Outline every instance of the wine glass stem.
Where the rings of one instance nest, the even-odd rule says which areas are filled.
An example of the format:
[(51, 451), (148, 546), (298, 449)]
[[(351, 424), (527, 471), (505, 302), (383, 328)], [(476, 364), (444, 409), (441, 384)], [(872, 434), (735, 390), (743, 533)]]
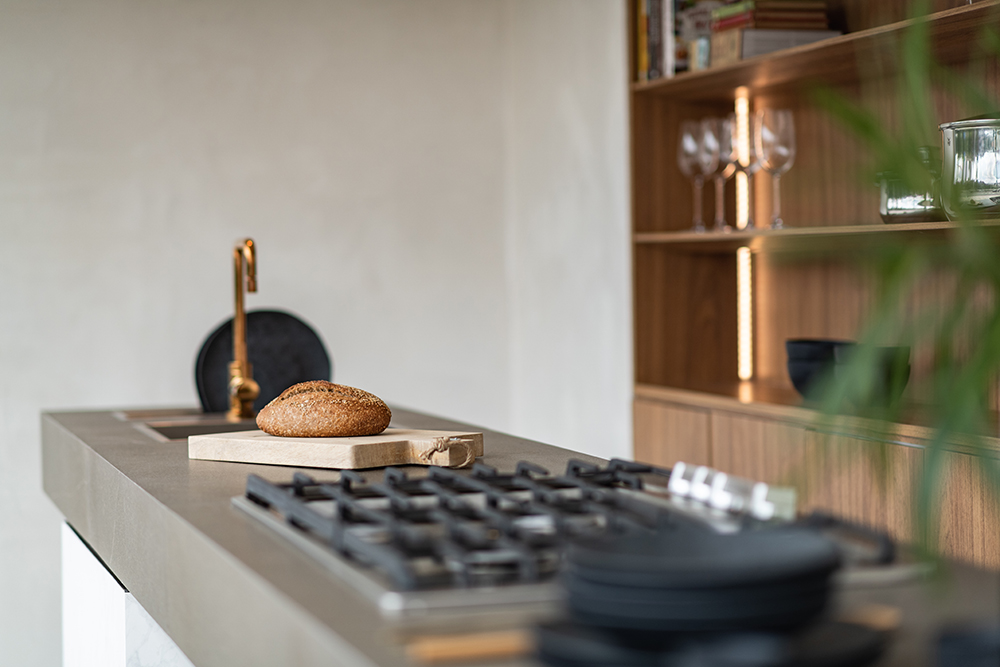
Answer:
[(724, 189), (725, 179), (720, 175), (714, 176), (715, 194), (715, 206), (714, 227), (716, 231), (723, 230), (726, 226), (724, 214)]
[(776, 173), (772, 175), (773, 191), (773, 213), (771, 225), (771, 229), (783, 229), (783, 221), (781, 217), (780, 194), (780, 174)]
[(755, 201), (753, 185), (753, 177), (754, 175), (752, 171), (747, 171), (747, 219), (745, 229), (755, 229), (754, 218), (754, 205)]
[(694, 211), (693, 224), (694, 231), (701, 232), (705, 230), (704, 224), (702, 218), (702, 194), (703, 178), (699, 176), (693, 180), (693, 207)]

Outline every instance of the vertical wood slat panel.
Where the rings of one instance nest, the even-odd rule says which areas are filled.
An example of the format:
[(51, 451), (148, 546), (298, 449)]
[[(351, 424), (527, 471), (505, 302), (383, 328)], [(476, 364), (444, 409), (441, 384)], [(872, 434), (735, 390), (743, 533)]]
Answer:
[(939, 541), (945, 555), (994, 569), (1000, 569), (1000, 490), (991, 487), (980, 471), (978, 463), (972, 456), (951, 452), (946, 455), (946, 470), (944, 474)]
[[(853, 265), (849, 260), (792, 261), (762, 253), (756, 257), (756, 337), (757, 375), (761, 380), (789, 388), (784, 342), (791, 338), (827, 338), (857, 340), (863, 333), (863, 328), (876, 304), (877, 283), (866, 268)], [(935, 350), (926, 317), (940, 318), (944, 311), (956, 305), (957, 277), (949, 271), (934, 270), (927, 272), (906, 296), (895, 305), (903, 334), (909, 331), (914, 341), (902, 341), (911, 346), (911, 372), (906, 395), (907, 400), (917, 403), (928, 401), (925, 388), (920, 385), (933, 371)], [(996, 298), (987, 285), (980, 285), (969, 300), (972, 317), (980, 317), (989, 312)], [(972, 343), (970, 318), (959, 333), (957, 351), (959, 359), (966, 355)], [(989, 395), (991, 408), (998, 409), (996, 390)], [(895, 339), (884, 344), (900, 344)]]
[[(632, 94), (632, 186), (634, 194), (633, 230), (638, 232), (657, 231), (685, 231), (691, 228), (693, 220), (693, 182), (683, 175), (677, 163), (677, 151), (681, 121), (724, 117), (734, 111), (733, 104), (678, 104), (659, 96), (645, 96)], [(702, 193), (702, 212), (705, 223), (710, 228), (714, 213), (714, 187), (707, 177)], [(726, 185), (727, 218), (732, 224), (735, 208), (734, 180), (730, 179)]]
[(711, 447), (713, 467), (730, 474), (775, 484), (788, 484), (804, 471), (805, 459), (805, 428), (798, 425), (713, 410), (711, 422), (712, 443)]
[(682, 387), (703, 386), (735, 381), (737, 372), (736, 306), (736, 263), (733, 254), (694, 256), (671, 253), (660, 247), (637, 246), (634, 251), (636, 308), (635, 314), (636, 382)]
[(923, 453), (920, 448), (879, 442), (842, 435), (810, 431), (808, 435), (806, 460), (808, 480), (804, 508), (823, 510), (866, 525), (885, 530), (895, 539), (910, 543), (914, 539), (913, 522), (914, 512), (913, 503), (921, 470)]
[(678, 461), (699, 465), (712, 465), (710, 446), (710, 420), (708, 411), (684, 407), (652, 400), (636, 399), (634, 403), (635, 443), (635, 458), (639, 461), (660, 466), (671, 467)]
[(871, 288), (850, 264), (826, 260), (815, 260), (811, 262), (789, 262), (785, 259), (761, 253), (756, 260), (756, 290), (757, 374), (760, 379), (792, 389), (787, 370), (785, 340), (798, 338), (856, 339), (871, 303)]
[[(878, 191), (871, 179), (863, 177), (871, 161), (863, 144), (824, 109), (797, 90), (789, 92), (774, 91), (756, 96), (753, 100), (754, 109), (787, 109), (792, 111), (795, 125), (796, 158), (790, 169), (781, 176), (780, 192), (782, 217), (787, 227), (800, 227), (881, 224), (878, 212)], [(771, 175), (761, 169), (755, 177), (756, 213), (759, 226), (770, 226), (773, 211)], [(857, 96), (852, 87), (845, 90), (849, 98)]]
[[(822, 510), (886, 531), (896, 539), (908, 544), (915, 539), (914, 506), (925, 454), (922, 447), (880, 442), (839, 434), (821, 433), (803, 426), (714, 410), (711, 417), (712, 467), (728, 473), (776, 484), (793, 486), (797, 489), (800, 511)], [(1000, 499), (981, 474), (974, 457), (949, 451), (946, 456), (946, 467), (940, 488), (939, 550), (946, 556), (994, 569), (1000, 568)]]

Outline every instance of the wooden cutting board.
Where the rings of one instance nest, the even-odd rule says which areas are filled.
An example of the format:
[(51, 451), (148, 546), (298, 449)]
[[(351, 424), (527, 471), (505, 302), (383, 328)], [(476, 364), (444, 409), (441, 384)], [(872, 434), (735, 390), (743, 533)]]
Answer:
[(343, 469), (357, 469), (401, 465), (431, 465), (447, 467), (464, 467), (472, 464), (477, 456), (483, 456), (483, 433), (388, 428), (383, 433), (373, 436), (314, 438), (272, 436), (260, 430), (190, 436), (188, 440), (189, 459), (196, 459), (308, 467)]

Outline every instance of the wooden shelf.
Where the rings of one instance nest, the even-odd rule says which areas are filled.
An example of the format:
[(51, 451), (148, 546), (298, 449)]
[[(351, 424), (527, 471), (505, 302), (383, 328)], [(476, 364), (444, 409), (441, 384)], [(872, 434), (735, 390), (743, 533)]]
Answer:
[[(630, 86), (635, 383), (736, 397), (739, 288), (734, 252), (743, 246), (755, 252), (750, 295), (754, 372), (780, 385), (777, 391), (760, 384), (750, 385), (754, 403), (796, 408), (797, 400), (784, 371), (784, 340), (791, 338), (857, 338), (878, 296), (878, 280), (857, 261), (890, 245), (941, 244), (963, 227), (950, 221), (883, 224), (878, 217), (878, 191), (860, 177), (872, 158), (868, 147), (844, 128), (806, 90), (810, 81), (824, 80), (868, 110), (890, 133), (899, 129), (901, 108), (908, 102), (893, 76), (901, 38), (920, 21), (927, 21), (935, 61), (946, 67), (972, 63), (983, 54), (974, 50), (984, 25), (1000, 25), (1000, 0), (957, 6), (958, 0), (933, 0), (937, 11), (921, 19), (900, 20), (911, 4), (906, 0), (889, 0), (876, 4), (861, 0), (835, 2), (850, 33), (836, 38), (751, 59), (729, 66)], [(794, 169), (782, 179), (782, 205), (787, 219), (801, 224), (787, 229), (696, 233), (688, 229), (695, 208), (689, 182), (676, 166), (677, 128), (682, 121), (731, 113), (735, 89), (747, 87), (751, 109), (786, 108), (794, 112), (799, 149)], [(931, 310), (948, 302), (953, 276), (931, 270), (909, 307)], [(945, 88), (929, 91), (928, 134), (935, 132), (938, 123), (964, 116), (963, 102)], [(772, 206), (769, 178), (754, 180), (754, 218), (765, 221)], [(994, 64), (966, 72), (980, 78), (986, 94), (1000, 90), (1000, 70)], [(932, 351), (925, 347), (914, 350), (916, 379), (927, 376)], [(735, 194), (730, 188), (725, 201), (725, 216), (735, 215)], [(1000, 231), (1000, 218), (978, 221), (977, 225)], [(702, 197), (703, 211), (714, 210), (707, 188)]]
[[(796, 338), (859, 339), (883, 291), (877, 274), (857, 260), (889, 246), (939, 244), (957, 235), (963, 226), (949, 221), (885, 225), (879, 219), (879, 193), (869, 175), (877, 157), (870, 144), (852, 132), (813, 94), (820, 83), (864, 110), (891, 136), (900, 138), (913, 100), (898, 80), (901, 41), (918, 21), (927, 21), (930, 55), (948, 77), (969, 77), (988, 100), (1000, 95), (1000, 66), (979, 47), (983, 27), (1000, 27), (1000, 0), (931, 0), (932, 13), (923, 19), (904, 21), (913, 4), (910, 0), (829, 0), (830, 19), (847, 35), (750, 59), (732, 65), (629, 86), (632, 233), (634, 368), (634, 439), (637, 458), (667, 466), (679, 460), (710, 465), (733, 474), (784, 484), (795, 467), (809, 473), (811, 482), (800, 489), (805, 504), (889, 530), (902, 539), (912, 539), (912, 506), (928, 443), (935, 437), (931, 407), (919, 404), (933, 375), (938, 351), (930, 340), (913, 341), (906, 409), (890, 423), (876, 414), (830, 416), (803, 402), (787, 376), (785, 340)], [(769, 108), (793, 111), (798, 149), (794, 167), (781, 180), (781, 207), (790, 229), (695, 233), (688, 230), (697, 207), (690, 182), (677, 167), (678, 130), (682, 122), (732, 114), (737, 95), (746, 97), (750, 112)], [(1000, 460), (1000, 389), (989, 397), (994, 419), (979, 435), (949, 437), (941, 535), (947, 537), (946, 554), (1000, 568), (1000, 508), (980, 477), (976, 458), (986, 446)], [(936, 76), (927, 86), (921, 143), (935, 143), (938, 124), (983, 112)], [(906, 313), (944, 312), (954, 299), (958, 276), (944, 267), (928, 267), (913, 290), (898, 298)], [(768, 221), (773, 207), (772, 178), (762, 171), (753, 181), (753, 218)], [(627, 2), (631, 71), (636, 73), (636, 2)], [(738, 381), (738, 357), (750, 349), (755, 380)], [(742, 246), (755, 251), (748, 282), (733, 254)], [(711, 186), (702, 189), (700, 207), (707, 221), (716, 210)], [(726, 187), (723, 216), (736, 219), (735, 188)], [(990, 307), (996, 297), (983, 286), (969, 308)], [(893, 491), (877, 492), (870, 474), (891, 475)], [(976, 222), (994, 234), (1000, 231), (1000, 218)], [(826, 457), (843, 454), (843, 467), (830, 467)]]
[[(959, 228), (961, 223), (945, 221), (934, 222), (895, 224), (877, 224), (789, 228), (780, 230), (758, 229), (749, 231), (737, 230), (727, 233), (710, 231), (702, 233), (690, 231), (666, 232), (638, 232), (633, 235), (634, 244), (645, 246), (666, 246), (686, 253), (729, 253), (740, 247), (748, 247), (753, 251), (781, 252), (810, 251), (820, 250), (829, 252), (861, 247), (870, 248), (881, 240), (895, 242), (936, 241)], [(991, 219), (976, 222), (982, 227), (1000, 228), (1000, 220)]]
[(685, 402), (695, 401), (703, 407), (732, 407), (732, 400), (742, 405), (763, 410), (776, 409), (778, 414), (797, 419), (807, 419), (815, 416), (815, 411), (803, 406), (803, 400), (797, 392), (781, 385), (756, 380), (725, 383), (707, 383), (697, 386), (682, 388), (640, 383), (635, 385), (635, 396), (663, 400)]
[(936, 59), (943, 64), (966, 61), (973, 55), (976, 39), (971, 39), (985, 23), (1000, 20), (1000, 0), (982, 0), (974, 4), (936, 13), (928, 18), (912, 19), (847, 34), (807, 45), (748, 59), (729, 66), (679, 74), (675, 77), (646, 82), (633, 82), (632, 91), (644, 95), (663, 95), (675, 100), (698, 102), (733, 100), (737, 88), (744, 87), (752, 94), (778, 86), (811, 82), (842, 83), (857, 80), (860, 63), (878, 63), (880, 76), (891, 74), (894, 63), (891, 57), (897, 39), (919, 21), (929, 20)]

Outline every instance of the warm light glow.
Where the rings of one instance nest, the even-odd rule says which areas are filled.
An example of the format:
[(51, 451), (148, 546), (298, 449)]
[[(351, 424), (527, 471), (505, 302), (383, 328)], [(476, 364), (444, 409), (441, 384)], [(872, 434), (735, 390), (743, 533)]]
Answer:
[[(753, 377), (753, 312), (752, 259), (750, 250), (747, 246), (737, 249), (737, 294), (738, 376), (740, 380), (747, 381)], [(735, 111), (737, 130), (737, 153), (740, 164), (745, 167), (750, 164), (750, 144), (749, 91), (744, 86), (736, 90)], [(748, 180), (746, 174), (742, 171), (736, 174), (736, 225), (738, 229), (745, 229), (749, 218), (749, 199)], [(741, 398), (744, 388), (748, 385), (741, 385)]]
[(753, 342), (752, 259), (749, 247), (742, 247), (737, 250), (737, 298), (738, 376), (740, 380), (749, 380), (753, 375)]
[(748, 223), (749, 215), (748, 179), (746, 174), (742, 171), (735, 174), (736, 199), (736, 227), (739, 229), (745, 229)]
[[(741, 87), (736, 91), (735, 110), (737, 129), (737, 153), (740, 164), (747, 167), (750, 162), (750, 150), (749, 101), (747, 88)], [(738, 229), (745, 229), (749, 218), (749, 197), (746, 174), (741, 171), (736, 174), (736, 225)]]

